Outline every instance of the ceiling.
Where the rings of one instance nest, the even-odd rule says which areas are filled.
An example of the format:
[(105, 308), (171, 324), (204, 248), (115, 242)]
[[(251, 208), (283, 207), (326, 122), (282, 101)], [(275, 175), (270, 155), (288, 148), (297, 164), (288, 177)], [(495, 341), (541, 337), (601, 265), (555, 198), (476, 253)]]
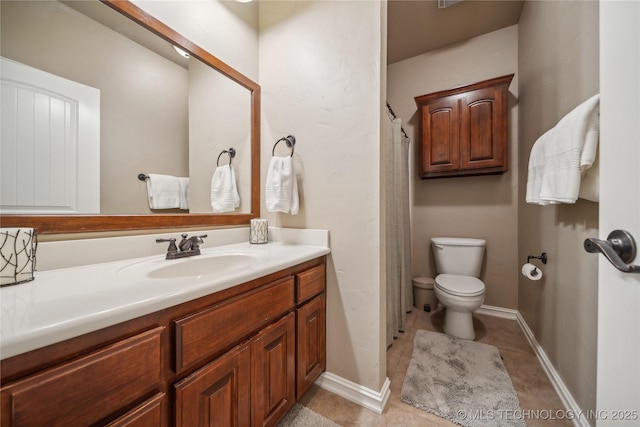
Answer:
[(388, 4), (387, 51), (387, 63), (390, 64), (422, 54), (445, 46), (459, 42), (509, 26), (517, 24), (524, 4), (524, 0), (466, 0), (439, 10), (437, 0), (389, 0)]

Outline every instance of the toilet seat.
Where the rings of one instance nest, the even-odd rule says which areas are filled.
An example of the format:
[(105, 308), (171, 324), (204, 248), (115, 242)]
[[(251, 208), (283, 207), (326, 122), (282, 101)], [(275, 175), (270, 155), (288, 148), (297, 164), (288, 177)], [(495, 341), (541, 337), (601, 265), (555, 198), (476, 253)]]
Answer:
[(435, 286), (441, 291), (451, 295), (465, 297), (470, 297), (482, 295), (485, 291), (485, 286), (483, 282), (477, 278), (469, 276), (456, 275), (452, 274), (439, 274), (435, 280)]

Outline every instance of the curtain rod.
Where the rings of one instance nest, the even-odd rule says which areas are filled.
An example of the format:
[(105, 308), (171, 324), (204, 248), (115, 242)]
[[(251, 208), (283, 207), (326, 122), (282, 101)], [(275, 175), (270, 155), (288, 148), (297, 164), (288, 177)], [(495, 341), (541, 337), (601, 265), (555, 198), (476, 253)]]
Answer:
[[(391, 114), (394, 119), (398, 118), (388, 102), (387, 100), (386, 104), (388, 112)], [(401, 131), (404, 137), (408, 139), (410, 139), (402, 126), (401, 127)]]

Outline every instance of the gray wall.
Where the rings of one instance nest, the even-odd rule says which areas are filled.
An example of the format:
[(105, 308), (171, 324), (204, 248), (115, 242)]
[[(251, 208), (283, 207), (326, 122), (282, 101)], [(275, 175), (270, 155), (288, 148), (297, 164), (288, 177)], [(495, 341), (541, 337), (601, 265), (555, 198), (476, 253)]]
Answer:
[(518, 129), (518, 63), (517, 26), (512, 26), (473, 39), (392, 64), (388, 68), (387, 92), (389, 101), (411, 139), (412, 166), (416, 164), (417, 149), (420, 139), (417, 107), (414, 101), (415, 96), (474, 83), (495, 77), (516, 73), (509, 89), (509, 171), (500, 175), (444, 178), (421, 180), (414, 170), (411, 174), (413, 188), (412, 225), (412, 268), (414, 276), (424, 275), (434, 277), (436, 273), (429, 240), (433, 236), (474, 237), (487, 239), (486, 255), (481, 276), (487, 287), (485, 304), (515, 309), (517, 305), (517, 284), (518, 268), (517, 247), (518, 163), (517, 133)]
[(585, 238), (598, 235), (598, 204), (579, 199), (576, 204), (541, 207), (524, 203), (529, 153), (536, 139), (576, 106), (599, 91), (599, 75), (598, 2), (576, 1), (527, 1), (524, 7), (519, 24), (519, 144), (520, 148), (518, 242), (519, 261), (524, 261), (528, 255), (538, 255), (544, 251), (549, 255), (549, 262), (544, 268), (545, 275), (541, 281), (531, 282), (520, 275), (518, 290), (518, 308), (577, 403), (584, 410), (595, 409), (597, 318), (597, 259), (583, 250), (582, 243)]

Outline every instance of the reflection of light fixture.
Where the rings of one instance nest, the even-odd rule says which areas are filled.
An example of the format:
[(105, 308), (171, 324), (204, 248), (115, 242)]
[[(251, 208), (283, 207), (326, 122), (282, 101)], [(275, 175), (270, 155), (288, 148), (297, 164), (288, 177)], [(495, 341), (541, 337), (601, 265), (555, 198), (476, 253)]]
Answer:
[(253, 0), (236, 0), (237, 2), (244, 3), (248, 3), (252, 1)]
[(175, 46), (173, 46), (177, 53), (184, 57), (188, 59), (190, 57), (189, 53), (178, 47), (174, 45)]

